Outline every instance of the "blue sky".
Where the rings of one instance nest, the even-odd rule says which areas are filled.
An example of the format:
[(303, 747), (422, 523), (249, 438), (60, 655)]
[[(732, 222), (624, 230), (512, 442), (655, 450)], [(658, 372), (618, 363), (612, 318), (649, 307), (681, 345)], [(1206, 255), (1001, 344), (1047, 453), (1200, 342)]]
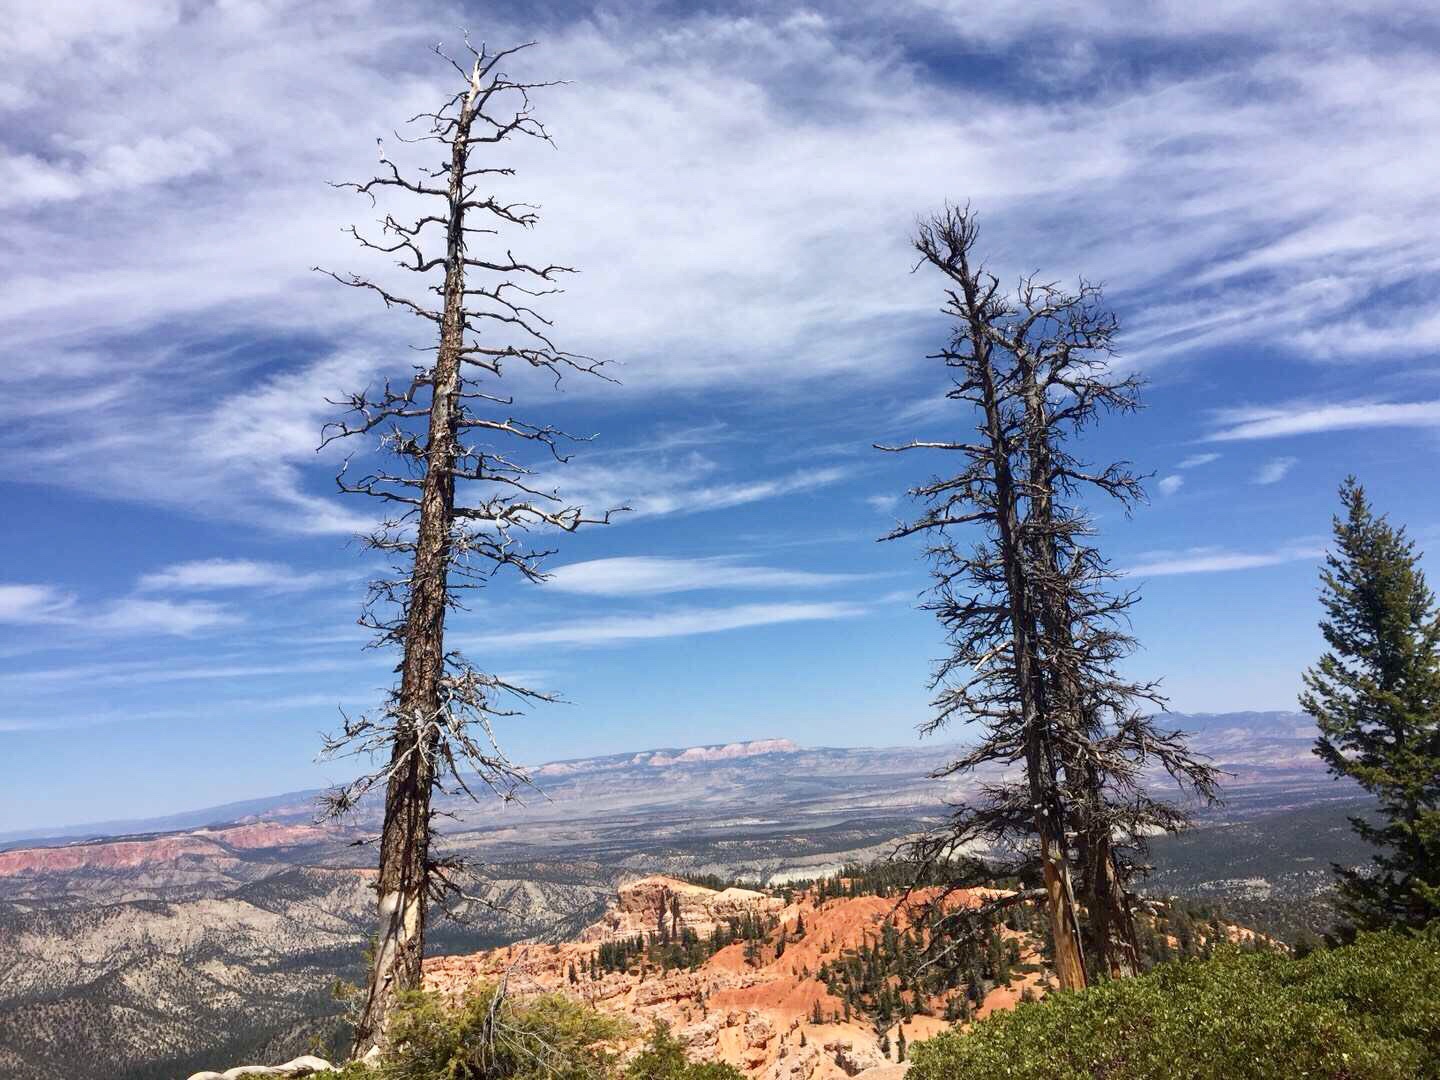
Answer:
[(1114, 3), (1012, 5), (984, 16), (948, 0), (898, 0), (872, 16), (847, 5), (578, 7), (216, 2), (37, 6), (0, 42), (1, 387), (4, 397), (0, 598), (0, 830), (159, 813), (326, 782), (347, 770), (313, 760), (338, 707), (364, 708), (390, 678), (354, 623), (369, 565), (352, 539), (372, 509), (332, 494), (337, 455), (314, 451), (329, 397), (406, 368), (421, 329), (310, 273), (312, 265), (379, 272), (340, 232), (368, 209), (323, 182), (367, 173), (377, 137), (449, 91), (427, 47), (464, 25), (498, 43), (540, 37), (523, 73), (572, 80), (538, 102), (557, 147), (517, 147), (515, 192), (544, 208), (524, 251), (582, 270), (548, 309), (565, 347), (614, 361), (621, 384), (516, 382), (519, 413), (597, 436), (555, 480), (586, 506), (634, 505), (621, 523), (562, 539), (549, 585), (496, 584), (450, 625), (476, 661), (567, 697), (505, 726), (501, 742), (520, 761), (772, 735), (831, 745), (911, 741), (939, 634), (913, 602), (926, 580), (914, 548), (873, 542), (906, 507), (896, 497), (940, 463), (871, 451), (872, 442), (962, 430), (970, 420), (939, 400), (945, 379), (923, 355), (944, 337), (936, 281), (909, 272), (912, 222), (948, 198), (973, 202), (994, 269), (1103, 281), (1125, 329), (1121, 362), (1146, 374), (1148, 410), (1097, 431), (1086, 452), (1153, 472), (1150, 506), (1100, 518), (1105, 550), (1144, 585), (1135, 672), (1163, 678), (1176, 710), (1292, 708), (1300, 669), (1317, 655), (1315, 572), (1339, 480), (1351, 470), (1430, 547), (1440, 545), (1440, 247), (1436, 234), (1440, 153), (1440, 22), (1430, 5)]

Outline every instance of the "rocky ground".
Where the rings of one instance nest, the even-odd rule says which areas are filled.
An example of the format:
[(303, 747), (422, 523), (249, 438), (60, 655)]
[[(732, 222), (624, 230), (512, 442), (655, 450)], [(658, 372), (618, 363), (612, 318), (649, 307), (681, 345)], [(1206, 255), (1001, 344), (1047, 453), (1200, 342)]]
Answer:
[[(842, 1004), (815, 975), (822, 964), (878, 939), (886, 919), (906, 920), (893, 899), (871, 896), (814, 901), (802, 892), (787, 902), (777, 895), (742, 889), (713, 890), (657, 874), (626, 883), (602, 918), (569, 942), (554, 944), (523, 943), (465, 956), (436, 957), (425, 964), (427, 987), (457, 996), (474, 984), (504, 979), (513, 994), (561, 991), (634, 1022), (635, 1035), (627, 1046), (637, 1046), (655, 1020), (665, 1021), (697, 1060), (727, 1060), (758, 1080), (827, 1080), (858, 1075), (874, 1080), (903, 1072), (897, 1049), (902, 1029), (907, 1043), (926, 1038), (951, 1025), (938, 1016), (919, 1015), (881, 1032), (864, 1015), (843, 1019)], [(716, 926), (747, 912), (762, 918), (774, 916), (788, 943), (780, 957), (769, 943), (759, 958), (747, 960), (742, 942), (724, 947), (694, 970), (635, 967), (594, 977), (578, 975), (599, 944), (654, 932), (662, 917), (707, 939)], [(1038, 996), (1044, 993), (1048, 972), (1018, 973), (1010, 985), (991, 989), (976, 1015), (1014, 1006), (1027, 986)], [(1017, 932), (1024, 962), (1039, 964), (1038, 941)], [(972, 890), (956, 898), (959, 904), (977, 904), (994, 893)]]

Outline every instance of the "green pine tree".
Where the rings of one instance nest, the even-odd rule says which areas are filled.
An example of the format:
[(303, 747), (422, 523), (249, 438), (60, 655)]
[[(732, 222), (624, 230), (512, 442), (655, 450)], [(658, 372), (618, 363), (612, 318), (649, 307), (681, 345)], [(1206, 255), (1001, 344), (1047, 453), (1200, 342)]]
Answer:
[(1335, 545), (1322, 572), (1323, 634), (1329, 649), (1305, 675), (1301, 707), (1316, 719), (1321, 733), (1315, 749), (1334, 775), (1352, 778), (1377, 798), (1380, 823), (1352, 817), (1355, 831), (1379, 849), (1369, 873), (1337, 867), (1341, 905), (1348, 918), (1361, 928), (1418, 927), (1440, 916), (1440, 621), (1433, 596), (1418, 565), (1419, 555), (1405, 533), (1374, 514), (1362, 488), (1352, 476), (1339, 489), (1345, 515), (1334, 520)]

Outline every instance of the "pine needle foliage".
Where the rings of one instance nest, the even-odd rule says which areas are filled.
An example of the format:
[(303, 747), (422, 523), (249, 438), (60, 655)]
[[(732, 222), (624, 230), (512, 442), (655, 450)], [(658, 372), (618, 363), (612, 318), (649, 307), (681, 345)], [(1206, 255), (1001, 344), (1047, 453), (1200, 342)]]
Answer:
[(1316, 719), (1320, 733), (1314, 750), (1334, 775), (1353, 779), (1377, 798), (1379, 820), (1351, 817), (1355, 831), (1378, 849), (1370, 868), (1338, 868), (1341, 911), (1359, 928), (1420, 927), (1440, 916), (1440, 615), (1419, 564), (1420, 556), (1406, 532), (1375, 513), (1362, 486), (1350, 476), (1339, 490), (1344, 513), (1334, 519), (1334, 545), (1321, 572), (1322, 632), (1329, 650), (1305, 673), (1301, 707)]

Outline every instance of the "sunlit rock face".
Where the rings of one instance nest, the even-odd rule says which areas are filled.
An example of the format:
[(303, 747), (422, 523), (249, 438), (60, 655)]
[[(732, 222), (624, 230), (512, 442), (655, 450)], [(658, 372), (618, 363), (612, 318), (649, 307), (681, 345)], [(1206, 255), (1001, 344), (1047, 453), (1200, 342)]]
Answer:
[[(893, 1048), (886, 1054), (871, 1019), (857, 1014), (846, 1020), (843, 1005), (815, 975), (824, 963), (879, 939), (885, 920), (897, 916), (896, 900), (871, 896), (814, 901), (800, 893), (789, 902), (771, 893), (735, 888), (716, 891), (659, 874), (623, 884), (602, 917), (567, 943), (517, 945), (464, 956), (436, 957), (425, 962), (426, 987), (457, 996), (472, 986), (505, 977), (511, 993), (564, 992), (634, 1022), (637, 1035), (625, 1044), (635, 1050), (655, 1020), (665, 1021), (695, 1059), (727, 1061), (759, 1080), (828, 1080), (861, 1075), (876, 1080), (905, 1071), (895, 1059), (900, 1024), (886, 1031)], [(628, 970), (592, 974), (585, 969), (601, 943), (657, 933), (662, 914), (671, 933), (689, 928), (704, 940), (717, 927), (749, 915), (775, 925), (766, 940), (748, 957), (743, 942), (723, 947), (693, 970), (647, 968), (639, 960)], [(1043, 995), (1044, 971), (1035, 971), (989, 992), (979, 1014), (1013, 1006), (1026, 986)], [(949, 1028), (938, 1000), (931, 1016), (917, 1014), (902, 1025), (908, 1043)], [(974, 905), (996, 893), (979, 888), (955, 896), (954, 904)], [(1039, 942), (1017, 933), (1025, 960), (1039, 962)], [(783, 937), (786, 945), (778, 957), (775, 943)]]

